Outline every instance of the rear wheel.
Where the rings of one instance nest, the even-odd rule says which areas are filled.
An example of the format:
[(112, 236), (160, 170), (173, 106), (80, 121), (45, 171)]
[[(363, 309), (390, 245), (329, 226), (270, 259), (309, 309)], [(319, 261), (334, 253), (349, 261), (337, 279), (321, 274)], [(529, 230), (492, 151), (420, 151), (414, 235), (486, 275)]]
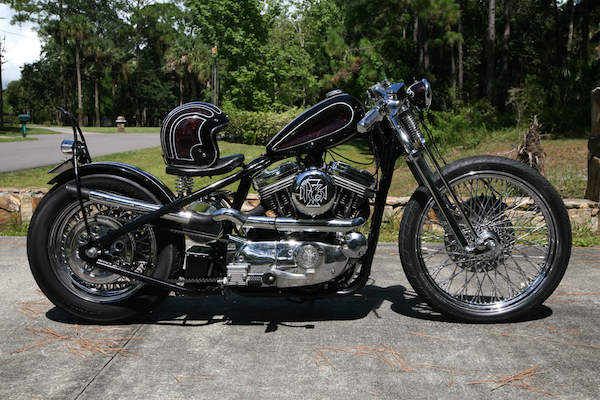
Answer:
[[(400, 255), (406, 275), (417, 294), (435, 309), (452, 318), (476, 322), (496, 322), (514, 319), (530, 311), (541, 304), (550, 296), (560, 282), (568, 264), (571, 250), (571, 233), (569, 217), (560, 196), (545, 178), (527, 166), (510, 159), (487, 156), (460, 160), (444, 168), (444, 175), (457, 196), (467, 217), (480, 238), (485, 238), (486, 250), (482, 252), (464, 250), (457, 241), (426, 190), (420, 190), (415, 193), (405, 210), (399, 236)], [(473, 239), (464, 222), (457, 216), (461, 229), (468, 239)]]
[[(32, 219), (28, 235), (28, 255), (33, 276), (44, 293), (53, 303), (76, 318), (97, 323), (121, 323), (131, 321), (150, 312), (164, 300), (169, 292), (89, 265), (79, 256), (78, 248), (90, 240), (78, 200), (72, 197), (63, 186), (56, 187), (42, 200)], [(167, 279), (178, 265), (181, 255), (181, 236), (168, 237), (167, 232), (150, 225), (144, 225), (138, 229), (121, 236), (111, 243), (109, 251), (112, 263), (124, 268), (160, 279)], [(84, 202), (85, 212), (92, 236), (98, 238), (140, 217), (140, 214), (90, 201)], [(96, 175), (82, 178), (82, 184), (87, 188), (109, 192), (150, 202), (159, 203), (152, 193), (129, 180), (112, 176)]]

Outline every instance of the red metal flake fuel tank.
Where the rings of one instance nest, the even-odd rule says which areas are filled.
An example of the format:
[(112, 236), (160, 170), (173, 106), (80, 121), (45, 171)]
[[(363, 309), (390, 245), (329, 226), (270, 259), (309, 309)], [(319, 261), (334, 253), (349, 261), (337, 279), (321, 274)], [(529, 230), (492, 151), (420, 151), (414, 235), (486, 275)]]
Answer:
[(364, 110), (359, 100), (350, 95), (336, 91), (328, 94), (326, 99), (320, 102), (303, 113), (287, 125), (271, 139), (267, 146), (267, 155), (277, 157), (287, 157), (314, 152), (322, 151), (340, 144), (352, 138), (357, 134), (356, 125), (364, 115)]

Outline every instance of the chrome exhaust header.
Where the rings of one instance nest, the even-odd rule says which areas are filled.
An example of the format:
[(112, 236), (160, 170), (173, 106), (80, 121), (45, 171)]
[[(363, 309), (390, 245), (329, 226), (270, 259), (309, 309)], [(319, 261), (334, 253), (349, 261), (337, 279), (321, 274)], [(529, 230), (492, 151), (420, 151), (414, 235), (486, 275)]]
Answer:
[[(337, 232), (344, 233), (352, 231), (363, 226), (366, 222), (364, 218), (323, 220), (300, 220), (291, 218), (250, 216), (245, 215), (237, 210), (229, 208), (216, 210), (213, 214), (204, 214), (193, 211), (184, 211), (164, 214), (161, 218), (186, 225), (199, 226), (211, 225), (217, 222), (228, 221), (244, 228), (258, 228), (285, 231), (326, 232)], [(81, 193), (84, 198), (109, 206), (118, 207), (137, 212), (149, 213), (160, 210), (162, 206), (126, 197), (85, 188), (81, 188)], [(77, 196), (77, 188), (73, 185), (68, 184), (67, 189), (73, 196)]]
[(348, 219), (318, 220), (298, 220), (294, 218), (246, 216), (239, 211), (231, 208), (216, 210), (212, 215), (213, 220), (218, 222), (225, 221), (229, 221), (243, 228), (258, 228), (285, 231), (324, 232), (335, 232), (346, 233), (361, 227), (365, 224), (364, 218)]

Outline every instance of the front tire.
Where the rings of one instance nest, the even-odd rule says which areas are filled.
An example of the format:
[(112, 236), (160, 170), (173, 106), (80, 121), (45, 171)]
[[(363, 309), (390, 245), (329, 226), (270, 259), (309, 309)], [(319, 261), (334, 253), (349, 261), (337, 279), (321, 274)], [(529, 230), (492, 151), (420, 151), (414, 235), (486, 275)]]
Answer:
[[(553, 292), (563, 277), (569, 261), (571, 249), (571, 226), (565, 206), (557, 192), (543, 176), (521, 163), (502, 157), (484, 156), (460, 160), (445, 167), (443, 173), (461, 203), (466, 214), (478, 235), (490, 236), (497, 245), (491, 250), (479, 256), (462, 248), (448, 227), (427, 190), (421, 189), (414, 194), (404, 212), (399, 237), (400, 256), (407, 277), (417, 294), (433, 308), (451, 318), (465, 321), (490, 323), (512, 320), (522, 316), (542, 304)], [(466, 227), (458, 218), (461, 229), (468, 239), (473, 239)], [(437, 187), (443, 191), (441, 181)]]
[[(78, 200), (69, 194), (64, 184), (54, 188), (43, 198), (32, 219), (28, 233), (27, 248), (31, 270), (36, 281), (43, 292), (54, 304), (77, 319), (95, 323), (121, 323), (130, 322), (146, 314), (163, 302), (170, 292), (90, 266), (78, 256), (78, 248), (89, 239)], [(160, 279), (168, 279), (178, 265), (181, 255), (181, 237), (168, 237), (167, 232), (150, 225), (146, 225), (116, 239), (110, 249), (113, 262), (123, 267)], [(92, 235), (100, 237), (141, 216), (136, 213), (90, 201), (84, 201), (87, 219)], [(94, 175), (82, 178), (82, 186), (91, 189), (104, 191), (159, 204), (157, 198), (148, 190), (125, 178), (103, 175)]]

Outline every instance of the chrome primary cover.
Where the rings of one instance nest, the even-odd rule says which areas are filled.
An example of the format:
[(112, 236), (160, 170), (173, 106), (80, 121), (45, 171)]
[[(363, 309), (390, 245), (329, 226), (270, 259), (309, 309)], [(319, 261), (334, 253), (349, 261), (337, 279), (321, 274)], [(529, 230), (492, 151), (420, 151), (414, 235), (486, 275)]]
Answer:
[(254, 242), (235, 237), (230, 238), (235, 244), (237, 249), (231, 261), (227, 266), (228, 274), (227, 284), (231, 286), (274, 286), (282, 288), (309, 286), (331, 281), (346, 271), (367, 251), (367, 244), (365, 236), (357, 232), (345, 234), (343, 244), (330, 244), (321, 242), (301, 241), (266, 241)]

